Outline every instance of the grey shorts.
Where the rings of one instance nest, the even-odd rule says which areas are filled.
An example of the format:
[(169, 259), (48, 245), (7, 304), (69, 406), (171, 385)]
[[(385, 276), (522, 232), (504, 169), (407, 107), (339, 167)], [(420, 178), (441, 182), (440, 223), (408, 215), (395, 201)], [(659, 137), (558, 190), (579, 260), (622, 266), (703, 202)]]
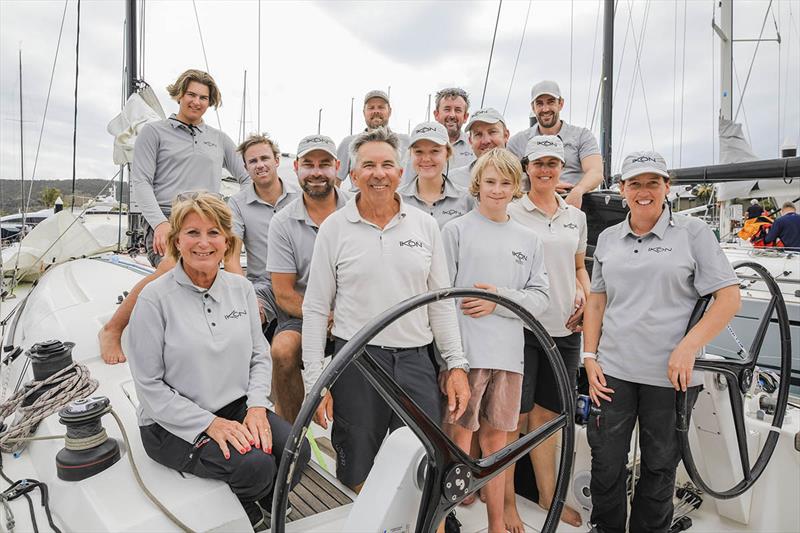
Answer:
[[(352, 487), (365, 481), (380, 447), (387, 433), (405, 425), (354, 365), (350, 365), (341, 373), (331, 389), (334, 400), (334, 410), (332, 434), (332, 443), (337, 455), (336, 476), (346, 485)], [(367, 351), (397, 382), (422, 410), (437, 424), (441, 421), (444, 405), (437, 381), (438, 371), (434, 366), (427, 346), (404, 349), (387, 349), (375, 346), (368, 346)], [(335, 338), (335, 351), (339, 352), (347, 341)]]
[(284, 331), (294, 331), (301, 335), (303, 322), (302, 318), (293, 317), (288, 314), (276, 304), (275, 307), (277, 321), (277, 325), (274, 334), (276, 335)]
[(157, 268), (159, 264), (164, 257), (154, 251), (153, 247), (154, 237), (154, 229), (146, 222), (144, 222), (145, 242), (146, 254), (151, 265), (155, 268)]

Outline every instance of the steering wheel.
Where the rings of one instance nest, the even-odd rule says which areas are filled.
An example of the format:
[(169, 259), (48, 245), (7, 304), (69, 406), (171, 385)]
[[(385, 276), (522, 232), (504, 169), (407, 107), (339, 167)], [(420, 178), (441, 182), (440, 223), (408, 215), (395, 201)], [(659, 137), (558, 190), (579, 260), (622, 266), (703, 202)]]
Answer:
[[(791, 342), (788, 313), (780, 290), (775, 280), (762, 265), (752, 262), (743, 262), (735, 265), (734, 270), (749, 268), (756, 272), (768, 288), (771, 298), (762, 316), (746, 358), (742, 359), (696, 359), (695, 369), (719, 373), (725, 380), (733, 416), (743, 479), (727, 490), (719, 491), (711, 488), (699, 473), (690, 448), (688, 434), (691, 412), (688, 405), (686, 392), (678, 392), (676, 397), (677, 429), (684, 465), (692, 481), (705, 492), (719, 499), (735, 498), (750, 489), (765, 470), (777, 444), (787, 407), (791, 370)], [(744, 414), (744, 395), (749, 392), (753, 381), (756, 363), (773, 314), (777, 314), (781, 347), (780, 380), (776, 407), (772, 422), (772, 428), (755, 463), (751, 466), (748, 452)], [(710, 295), (698, 300), (689, 323), (688, 331), (699, 321), (710, 301)]]
[[(541, 531), (545, 533), (555, 533), (565, 500), (573, 464), (574, 434), (573, 414), (575, 400), (564, 364), (552, 339), (540, 323), (523, 307), (508, 298), (484, 290), (448, 288), (415, 296), (396, 305), (369, 322), (346, 343), (323, 372), (303, 404), (290, 434), (277, 475), (272, 508), (272, 532), (285, 532), (285, 517), (292, 474), (295, 468), (303, 438), (322, 399), (344, 369), (354, 363), (364, 376), (421, 441), (427, 453), (427, 467), (421, 501), (415, 528), (416, 533), (433, 533), (449, 511), (543, 441), (560, 430), (562, 434), (562, 446), (554, 499)], [(471, 458), (442, 431), (438, 421), (432, 420), (397, 383), (364, 349), (376, 335), (390, 324), (411, 311), (433, 302), (464, 297), (478, 297), (503, 306), (515, 313), (536, 336), (553, 368), (562, 409), (556, 418), (488, 457), (476, 460)]]

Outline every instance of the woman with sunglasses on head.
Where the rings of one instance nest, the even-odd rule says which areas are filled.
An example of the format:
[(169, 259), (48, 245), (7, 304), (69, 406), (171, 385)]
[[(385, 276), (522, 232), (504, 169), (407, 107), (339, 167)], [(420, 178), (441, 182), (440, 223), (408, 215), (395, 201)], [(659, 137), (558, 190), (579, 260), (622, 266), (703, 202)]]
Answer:
[(210, 106), (217, 107), (221, 104), (221, 93), (213, 78), (207, 72), (191, 69), (184, 72), (166, 89), (179, 106), (178, 112), (167, 119), (145, 124), (136, 139), (130, 179), (133, 190), (133, 197), (141, 209), (144, 220), (145, 244), (149, 261), (156, 268), (155, 272), (138, 283), (119, 307), (110, 321), (103, 326), (98, 334), (102, 359), (109, 365), (126, 361), (121, 345), (121, 335), (127, 324), (138, 294), (144, 286), (172, 268), (175, 264), (167, 255), (166, 237), (169, 230), (170, 207), (176, 196), (182, 192), (202, 190), (219, 193), (223, 166), (243, 184), (250, 180), (233, 142), (225, 133), (205, 123), (202, 118)]
[[(640, 475), (631, 507), (629, 532), (667, 532), (672, 524), (675, 474), (681, 456), (676, 431), (675, 391), (687, 392), (690, 407), (696, 398), (702, 380), (692, 372), (696, 356), (731, 320), (740, 306), (739, 281), (710, 228), (700, 219), (672, 214), (666, 200), (670, 185), (665, 159), (656, 152), (634, 152), (623, 160), (620, 191), (631, 211), (624, 221), (601, 232), (595, 250), (590, 293), (584, 316), (584, 351), (581, 357), (589, 383), (589, 395), (602, 412), (588, 423), (588, 437), (592, 458), (590, 489), (593, 507), (591, 517), (596, 531), (607, 533), (627, 531), (627, 463), (632, 431), (638, 421), (641, 456)], [(699, 297), (712, 294), (715, 299), (701, 320), (687, 332), (688, 322)]]
[[(272, 363), (268, 344), (262, 333), (254, 289), (244, 277), (219, 269), (220, 263), (233, 252), (237, 238), (232, 231), (232, 213), (224, 201), (209, 193), (197, 193), (176, 202), (171, 214), (167, 243), (168, 252), (177, 265), (142, 291), (130, 321), (130, 365), (139, 404), (137, 412), (144, 449), (153, 460), (172, 469), (226, 482), (242, 504), (252, 526), (257, 530), (264, 529), (264, 512), (270, 509), (275, 478), (291, 426), (273, 412), (270, 400)], [(291, 481), (297, 482), (310, 456), (310, 447), (305, 445)]]
[[(509, 205), (508, 211), (511, 218), (536, 232), (543, 245), (543, 255), (549, 278), (549, 304), (546, 310), (537, 317), (554, 340), (567, 368), (570, 386), (574, 389), (579, 361), (582, 317), (590, 280), (584, 262), (587, 240), (586, 216), (581, 210), (566, 203), (556, 191), (565, 162), (565, 152), (562, 140), (553, 134), (532, 137), (527, 146), (523, 163), (530, 182), (530, 191), (519, 200)], [(518, 431), (509, 432), (509, 441), (515, 441), (521, 431), (531, 431), (557, 417), (562, 408), (553, 371), (536, 337), (525, 329), (525, 363)], [(530, 452), (538, 490), (540, 506), (549, 510), (555, 492), (556, 474), (557, 436), (553, 435)], [(524, 527), (516, 507), (513, 474), (506, 477), (505, 508), (506, 528), (513, 533), (522, 533)], [(565, 522), (577, 528), (582, 522), (580, 513), (566, 505), (560, 517)]]

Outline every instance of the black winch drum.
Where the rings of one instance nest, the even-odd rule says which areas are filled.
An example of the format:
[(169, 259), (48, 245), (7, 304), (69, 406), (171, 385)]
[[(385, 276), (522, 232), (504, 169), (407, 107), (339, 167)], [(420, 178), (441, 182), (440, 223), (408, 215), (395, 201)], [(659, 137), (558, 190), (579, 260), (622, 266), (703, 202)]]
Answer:
[(67, 427), (67, 446), (59, 451), (56, 457), (57, 474), (60, 479), (67, 481), (79, 481), (99, 473), (110, 467), (119, 460), (121, 456), (118, 442), (112, 438), (108, 438), (98, 445), (87, 449), (70, 449), (69, 444), (70, 440), (92, 437), (104, 432), (100, 419), (103, 415), (109, 411), (110, 401), (105, 397), (91, 397), (74, 401), (59, 412), (59, 421)]

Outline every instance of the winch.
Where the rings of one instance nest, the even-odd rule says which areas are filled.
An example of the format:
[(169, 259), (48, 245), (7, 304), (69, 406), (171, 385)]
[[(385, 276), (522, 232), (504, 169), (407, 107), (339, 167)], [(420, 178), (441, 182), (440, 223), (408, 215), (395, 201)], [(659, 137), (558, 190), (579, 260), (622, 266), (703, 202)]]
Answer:
[[(58, 340), (50, 340), (34, 344), (25, 354), (30, 360), (35, 382), (40, 382), (73, 364), (72, 351), (75, 346), (74, 342), (62, 342)], [(45, 385), (25, 396), (21, 406), (26, 407), (33, 404), (33, 402), (54, 385)], [(35, 387), (32, 383), (25, 384), (26, 391)]]
[(119, 443), (114, 439), (108, 437), (100, 418), (111, 410), (109, 398), (98, 396), (75, 400), (59, 412), (59, 421), (66, 426), (65, 447), (56, 456), (57, 476), (64, 481), (80, 481), (101, 472), (116, 463), (121, 458)]

